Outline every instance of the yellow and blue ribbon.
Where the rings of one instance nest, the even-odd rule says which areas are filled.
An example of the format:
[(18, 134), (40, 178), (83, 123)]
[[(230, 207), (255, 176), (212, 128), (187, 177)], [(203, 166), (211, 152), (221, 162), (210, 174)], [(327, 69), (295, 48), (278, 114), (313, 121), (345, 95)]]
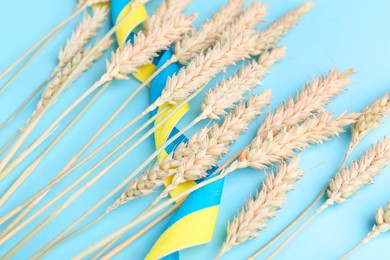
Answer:
[[(213, 233), (218, 214), (224, 181), (220, 180), (197, 191), (189, 195), (183, 204), (172, 217), (167, 226), (146, 257), (146, 259), (155, 259), (176, 260), (180, 259), (180, 250), (209, 242), (212, 238)], [(135, 8), (133, 15), (130, 16), (117, 31), (117, 40), (120, 47), (127, 41), (131, 41), (134, 35), (133, 31), (141, 28), (141, 24), (147, 17), (145, 6), (139, 8)], [(189, 105), (186, 104), (155, 131), (154, 136), (156, 148), (161, 146), (171, 137), (180, 131), (175, 127), (178, 122), (186, 113), (189, 109)], [(150, 102), (154, 102), (160, 96), (168, 78), (178, 72), (180, 68), (180, 64), (174, 63), (163, 70), (152, 82), (150, 88)], [(147, 79), (154, 71), (165, 63), (174, 54), (171, 48), (161, 54), (153, 63), (139, 68), (139, 72), (135, 76), (138, 80), (143, 81)], [(113, 23), (116, 23), (127, 14), (131, 7), (131, 1), (125, 0), (111, 0), (111, 6)], [(186, 142), (187, 138), (183, 135), (166, 148), (164, 152), (160, 155), (160, 159), (171, 153), (180, 142)], [(183, 184), (176, 190), (171, 193), (172, 196), (190, 187), (194, 186), (197, 182), (192, 181)], [(155, 124), (167, 114), (175, 108), (172, 105), (165, 113), (157, 118)], [(157, 110), (152, 113), (157, 113)]]

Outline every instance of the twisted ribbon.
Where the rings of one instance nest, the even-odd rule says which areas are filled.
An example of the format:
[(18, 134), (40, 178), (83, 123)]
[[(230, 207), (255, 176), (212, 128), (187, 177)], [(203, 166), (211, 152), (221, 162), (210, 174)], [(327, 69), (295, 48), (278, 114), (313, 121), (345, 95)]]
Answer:
[[(206, 243), (211, 241), (216, 221), (218, 215), (219, 207), (224, 181), (220, 180), (197, 191), (189, 195), (183, 204), (174, 215), (161, 235), (158, 239), (145, 259), (164, 259), (175, 260), (180, 259), (180, 250), (186, 248)], [(154, 136), (156, 148), (160, 147), (171, 137), (180, 131), (175, 127), (179, 120), (186, 114), (190, 106), (186, 104), (155, 131)], [(122, 47), (125, 41), (132, 40), (133, 34), (130, 32), (142, 23), (147, 17), (144, 5), (134, 9), (134, 12), (118, 30), (117, 35), (118, 44)], [(150, 88), (150, 102), (154, 102), (160, 96), (168, 78), (178, 72), (180, 68), (179, 63), (174, 63), (163, 70), (152, 82)], [(147, 79), (153, 72), (171, 58), (174, 50), (170, 49), (160, 54), (159, 60), (155, 59), (153, 63), (139, 68), (139, 72), (135, 76), (138, 80), (143, 81)], [(131, 0), (111, 0), (111, 6), (113, 22), (115, 23), (127, 14), (131, 7)], [(164, 150), (159, 159), (166, 157), (177, 145), (188, 140), (183, 134)], [(170, 194), (173, 196), (181, 192), (197, 184), (197, 182), (192, 181), (184, 183), (177, 189)], [(155, 123), (159, 122), (163, 117), (175, 108), (171, 105), (170, 108), (156, 119)], [(153, 111), (154, 114), (159, 111)]]

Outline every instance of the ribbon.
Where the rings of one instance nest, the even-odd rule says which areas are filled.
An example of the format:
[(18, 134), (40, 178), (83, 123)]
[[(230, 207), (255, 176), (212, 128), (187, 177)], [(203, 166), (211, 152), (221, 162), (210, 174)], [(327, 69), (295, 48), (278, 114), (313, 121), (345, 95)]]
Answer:
[[(176, 260), (180, 259), (180, 250), (209, 242), (212, 238), (215, 225), (218, 214), (224, 181), (220, 180), (204, 187), (193, 193), (188, 196), (183, 204), (172, 217), (167, 226), (148, 254), (145, 259), (163, 259)], [(180, 131), (175, 127), (177, 123), (186, 113), (189, 109), (189, 105), (187, 104), (173, 115), (161, 126), (155, 131), (154, 136), (156, 148), (160, 147), (171, 137)], [(152, 82), (150, 88), (150, 102), (154, 102), (160, 96), (168, 78), (178, 72), (180, 68), (179, 64), (175, 63), (164, 69)], [(146, 18), (141, 12), (130, 16), (122, 26), (117, 30), (117, 38), (119, 46), (123, 45), (122, 39), (131, 40), (133, 35), (131, 31), (141, 24)], [(135, 75), (138, 80), (143, 81), (147, 79), (153, 72), (157, 68), (161, 67), (173, 54), (173, 50), (170, 49), (160, 54), (159, 60), (155, 59), (152, 64), (139, 68), (139, 73)], [(119, 0), (111, 0), (113, 23), (119, 21), (130, 9), (131, 1)], [(178, 144), (189, 140), (183, 135), (171, 144), (160, 154), (159, 159), (163, 158), (173, 151)], [(195, 185), (198, 182), (192, 181), (184, 183), (177, 189), (170, 194), (173, 196)], [(175, 108), (172, 105), (167, 111), (156, 119), (155, 123), (159, 122), (163, 117)], [(210, 172), (215, 171), (212, 168)], [(154, 113), (158, 113), (157, 109)]]

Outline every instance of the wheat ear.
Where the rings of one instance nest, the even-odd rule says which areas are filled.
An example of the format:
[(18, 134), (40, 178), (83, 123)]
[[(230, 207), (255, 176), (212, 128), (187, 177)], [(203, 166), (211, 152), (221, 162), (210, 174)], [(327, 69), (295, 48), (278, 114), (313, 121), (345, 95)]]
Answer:
[(342, 257), (339, 259), (345, 259), (350, 256), (357, 250), (361, 247), (369, 242), (374, 238), (378, 236), (382, 233), (384, 233), (390, 231), (390, 201), (389, 201), (386, 208), (379, 208), (377, 212), (375, 217), (376, 223), (373, 227), (371, 232), (369, 232), (363, 240), (346, 254)]
[[(333, 120), (330, 120), (329, 116), (318, 116), (314, 117), (309, 121), (295, 129), (295, 140), (285, 139), (284, 147), (291, 150), (298, 149), (303, 149), (308, 146), (308, 143), (318, 143), (329, 138), (329, 136), (333, 136), (343, 131), (343, 127), (348, 124), (355, 121), (358, 115), (354, 114), (349, 115), (343, 115)], [(137, 218), (120, 229), (107, 236), (85, 250), (76, 256), (75, 259), (82, 259), (92, 252), (119, 237), (132, 228), (178, 200), (199, 189), (223, 178), (230, 173), (241, 166), (239, 161), (234, 161), (231, 166), (216, 177), (210, 179), (200, 183), (177, 195), (163, 202), (146, 212), (141, 216)], [(298, 135), (306, 132), (308, 132), (302, 136)], [(275, 163), (279, 159), (275, 158)], [(288, 145), (292, 142), (293, 146)], [(270, 161), (272, 157), (267, 160)], [(306, 129), (303, 131), (303, 127)], [(286, 134), (291, 132), (290, 130)], [(294, 152), (290, 152), (291, 155)], [(292, 157), (292, 155), (287, 157)], [(282, 133), (277, 134), (281, 135)]]
[(373, 178), (380, 173), (381, 169), (387, 166), (390, 159), (390, 139), (386, 136), (383, 141), (378, 141), (376, 147), (371, 146), (369, 150), (365, 151), (361, 158), (357, 161), (353, 161), (350, 168), (345, 167), (339, 172), (336, 175), (329, 183), (327, 190), (328, 199), (304, 222), (268, 257), (270, 258), (276, 256), (300, 231), (318, 215), (330, 206), (336, 203), (344, 203), (347, 199), (355, 194), (359, 190), (368, 185), (374, 183)]
[(297, 25), (299, 21), (305, 14), (309, 12), (312, 7), (314, 6), (314, 2), (308, 2), (302, 4), (296, 9), (287, 13), (287, 14), (271, 24), (266, 30), (261, 31), (258, 37), (258, 43), (256, 49), (263, 51), (268, 49), (272, 47), (273, 43), (280, 41), (283, 35), (287, 34), (291, 29), (293, 27)]
[(217, 258), (219, 258), (232, 248), (242, 243), (255, 238), (259, 236), (259, 232), (263, 229), (267, 227), (268, 221), (276, 216), (278, 211), (286, 201), (286, 194), (293, 189), (295, 182), (299, 180), (303, 175), (303, 171), (297, 167), (298, 161), (298, 157), (293, 157), (290, 163), (283, 162), (275, 174), (267, 174), (265, 180), (262, 185), (262, 189), (256, 195), (255, 199), (251, 196), (245, 206), (233, 219), (228, 225), (227, 230), (227, 237), (221, 248)]
[(52, 74), (53, 75), (57, 74), (64, 66), (72, 60), (74, 56), (78, 54), (83, 48), (83, 46), (89, 42), (93, 38), (97, 35), (98, 30), (103, 27), (103, 23), (107, 17), (108, 11), (106, 7), (96, 6), (92, 8), (93, 12), (92, 16), (86, 13), (84, 17), (68, 39), (64, 47), (60, 49), (58, 56), (59, 63), (54, 70)]
[[(4, 157), (0, 164), (0, 170), (1, 172), (18, 150), (25, 140), (36, 126), (41, 119), (47, 111), (51, 105), (55, 103), (57, 97), (69, 84), (73, 80), (74, 76), (77, 76), (80, 70), (82, 70), (85, 65), (93, 54), (104, 44), (117, 29), (132, 13), (131, 10), (128, 14), (114, 26), (97, 42), (91, 50), (89, 54), (82, 60), (75, 70), (68, 78), (61, 87), (61, 91), (58, 91), (56, 97), (52, 99), (49, 103), (33, 121), (26, 128), (19, 138), (10, 149), (8, 153)], [(77, 100), (62, 114), (67, 114), (77, 106)], [(134, 0), (132, 7), (137, 6), (140, 2), (144, 2), (146, 0)], [(84, 93), (79, 99), (83, 99), (91, 93), (87, 91), (87, 93)], [(54, 126), (52, 124), (51, 128)]]
[(373, 130), (381, 124), (383, 120), (390, 112), (390, 92), (388, 92), (380, 98), (373, 101), (370, 105), (365, 108), (355, 124), (353, 125), (351, 130), (352, 138), (350, 144), (340, 168), (341, 170), (345, 165), (346, 161), (356, 146), (363, 138), (367, 133)]
[(198, 31), (191, 35), (187, 36), (176, 44), (175, 49), (175, 53), (177, 60), (183, 64), (187, 64), (200, 53), (204, 50), (206, 50), (212, 46), (218, 39), (221, 33), (225, 30), (227, 26), (233, 23), (237, 18), (241, 12), (242, 7), (245, 2), (244, 0), (229, 0), (226, 7), (221, 7), (218, 13), (214, 13), (212, 18), (205, 21), (201, 26)]

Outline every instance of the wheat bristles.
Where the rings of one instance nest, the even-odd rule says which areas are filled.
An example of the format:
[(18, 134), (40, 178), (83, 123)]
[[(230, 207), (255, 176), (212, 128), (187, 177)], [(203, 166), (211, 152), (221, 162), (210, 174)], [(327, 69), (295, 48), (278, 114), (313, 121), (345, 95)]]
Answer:
[(268, 226), (268, 221), (276, 216), (278, 211), (286, 201), (286, 194), (293, 189), (295, 182), (299, 180), (303, 175), (303, 170), (297, 167), (298, 161), (298, 157), (293, 157), (289, 163), (283, 162), (275, 174), (267, 174), (261, 188), (260, 192), (256, 192), (256, 198), (250, 197), (247, 203), (228, 225), (227, 230), (227, 237), (221, 248), (217, 258), (221, 257), (225, 253), (233, 247), (259, 236), (259, 232)]
[(365, 151), (361, 158), (357, 161), (353, 161), (349, 168), (345, 167), (330, 181), (327, 190), (328, 199), (321, 208), (320, 211), (336, 203), (343, 203), (350, 197), (354, 195), (357, 191), (374, 182), (373, 177), (379, 174), (381, 170), (388, 165), (390, 158), (390, 137), (384, 137), (383, 141), (378, 141), (375, 147), (372, 144), (369, 150)]
[(370, 105), (365, 108), (355, 124), (352, 127), (351, 134), (352, 132), (352, 140), (350, 146), (352, 150), (356, 145), (368, 132), (373, 130), (381, 124), (383, 119), (390, 113), (390, 92), (388, 92), (380, 98), (373, 101)]
[(222, 7), (218, 12), (214, 13), (211, 19), (207, 19), (201, 26), (198, 31), (191, 35), (188, 35), (176, 44), (175, 49), (175, 55), (180, 63), (185, 64), (189, 63), (194, 57), (203, 51), (207, 49), (215, 43), (223, 30), (234, 21), (241, 12), (242, 7), (246, 0), (229, 0), (226, 7)]
[(284, 127), (296, 124), (304, 120), (308, 117), (320, 111), (324, 105), (328, 104), (332, 98), (340, 94), (340, 92), (346, 89), (345, 85), (350, 84), (349, 78), (353, 73), (352, 69), (341, 73), (338, 69), (331, 71), (330, 70), (327, 76), (321, 76), (312, 80), (310, 83), (305, 84), (301, 92), (296, 94), (295, 100), (290, 97), (287, 102), (283, 102), (273, 113), (268, 115), (259, 129), (257, 133), (257, 138), (265, 138), (269, 131), (277, 132)]
[(203, 103), (201, 105), (202, 110), (206, 113), (209, 118), (214, 119), (219, 119), (219, 116), (226, 114), (225, 110), (231, 107), (231, 105), (243, 99), (243, 95), (261, 84), (262, 78), (268, 73), (271, 66), (285, 56), (285, 47), (277, 47), (271, 51), (263, 53), (258, 60), (246, 65), (235, 74), (227, 80), (224, 80), (219, 84), (212, 88), (205, 94)]
[[(221, 126), (214, 125), (211, 129), (204, 128), (199, 131), (185, 143), (181, 143), (172, 153), (146, 171), (138, 178), (132, 181), (127, 187), (121, 196), (114, 205), (114, 207), (141, 196), (145, 196), (151, 194), (158, 187), (164, 185), (167, 177), (181, 173), (185, 180), (194, 180), (204, 177), (205, 171), (212, 167), (219, 160), (220, 156), (228, 151), (228, 146), (233, 142), (238, 139), (240, 133), (246, 130), (250, 122), (261, 113), (261, 109), (269, 103), (270, 91), (266, 91), (261, 95), (253, 96), (248, 100), (247, 105), (243, 104), (236, 107), (234, 112), (228, 115)], [(191, 169), (192, 166), (197, 168), (201, 164), (202, 170), (198, 169)], [(178, 178), (174, 184), (179, 182)]]
[(96, 36), (98, 29), (102, 28), (104, 20), (107, 18), (108, 12), (106, 7), (95, 6), (97, 7), (93, 7), (93, 14), (92, 16), (87, 13), (84, 16), (82, 20), (76, 28), (68, 39), (64, 47), (61, 48), (58, 55), (59, 63), (52, 74), (54, 75), (59, 72), (63, 67), (65, 65), (72, 60), (73, 57), (82, 50), (84, 45), (88, 43), (92, 38)]
[[(63, 83), (79, 64), (84, 57), (88, 57), (92, 47), (87, 47), (85, 50), (78, 53), (73, 57), (71, 61), (66, 64), (66, 65), (61, 71), (48, 85), (43, 92), (34, 112), (33, 111), (33, 116), (40, 111), (55, 94)], [(78, 73), (74, 75), (72, 81), (76, 80), (83, 72), (87, 70), (92, 66), (93, 62), (99, 59), (103, 54), (105, 50), (106, 50), (112, 45), (113, 41), (112, 39), (108, 39), (105, 43), (101, 45), (98, 49), (93, 55), (89, 57), (84, 66), (78, 70)]]
[(267, 50), (273, 46), (275, 42), (281, 41), (283, 35), (287, 34), (292, 28), (298, 24), (300, 18), (304, 16), (315, 4), (311, 2), (308, 2), (301, 5), (296, 9), (289, 12), (285, 15), (276, 21), (269, 25), (267, 29), (263, 30), (259, 33), (258, 38), (256, 49), (257, 54)]
[(265, 16), (265, 5), (258, 5), (258, 8), (246, 12), (246, 16), (236, 22), (228, 32), (224, 33), (222, 38), (213, 48), (208, 50), (205, 54), (202, 53), (194, 58), (186, 67), (181, 69), (177, 74), (167, 80), (166, 85), (159, 98), (155, 101), (154, 106), (158, 107), (166, 103), (173, 104), (180, 102), (199, 88), (206, 84), (219, 73), (224, 70), (229, 66), (234, 64), (238, 60), (248, 58), (251, 51), (255, 45), (256, 36), (252, 28), (248, 26), (247, 20), (251, 20)]
[(192, 23), (196, 16), (191, 14), (188, 18), (183, 15), (179, 15), (168, 21), (162, 26), (156, 30), (156, 33), (145, 36), (144, 32), (139, 32), (134, 39), (134, 44), (126, 43), (122, 49), (119, 49), (111, 55), (111, 62), (107, 62), (106, 73), (101, 78), (100, 82), (107, 82), (116, 79), (128, 79), (127, 75), (138, 71), (137, 68), (150, 62), (153, 58), (157, 56), (159, 51), (169, 48), (170, 44), (178, 40), (192, 28)]
[(274, 163), (280, 162), (293, 156), (295, 151), (300, 151), (306, 148), (312, 144), (318, 144), (345, 131), (343, 127), (352, 123), (354, 123), (359, 114), (357, 113), (344, 114), (332, 120), (332, 114), (329, 112), (323, 112), (310, 118), (300, 124), (284, 128), (275, 135), (271, 130), (264, 139), (256, 137), (240, 156), (240, 160), (233, 163), (231, 170), (238, 168), (252, 167), (261, 170), (266, 168)]

